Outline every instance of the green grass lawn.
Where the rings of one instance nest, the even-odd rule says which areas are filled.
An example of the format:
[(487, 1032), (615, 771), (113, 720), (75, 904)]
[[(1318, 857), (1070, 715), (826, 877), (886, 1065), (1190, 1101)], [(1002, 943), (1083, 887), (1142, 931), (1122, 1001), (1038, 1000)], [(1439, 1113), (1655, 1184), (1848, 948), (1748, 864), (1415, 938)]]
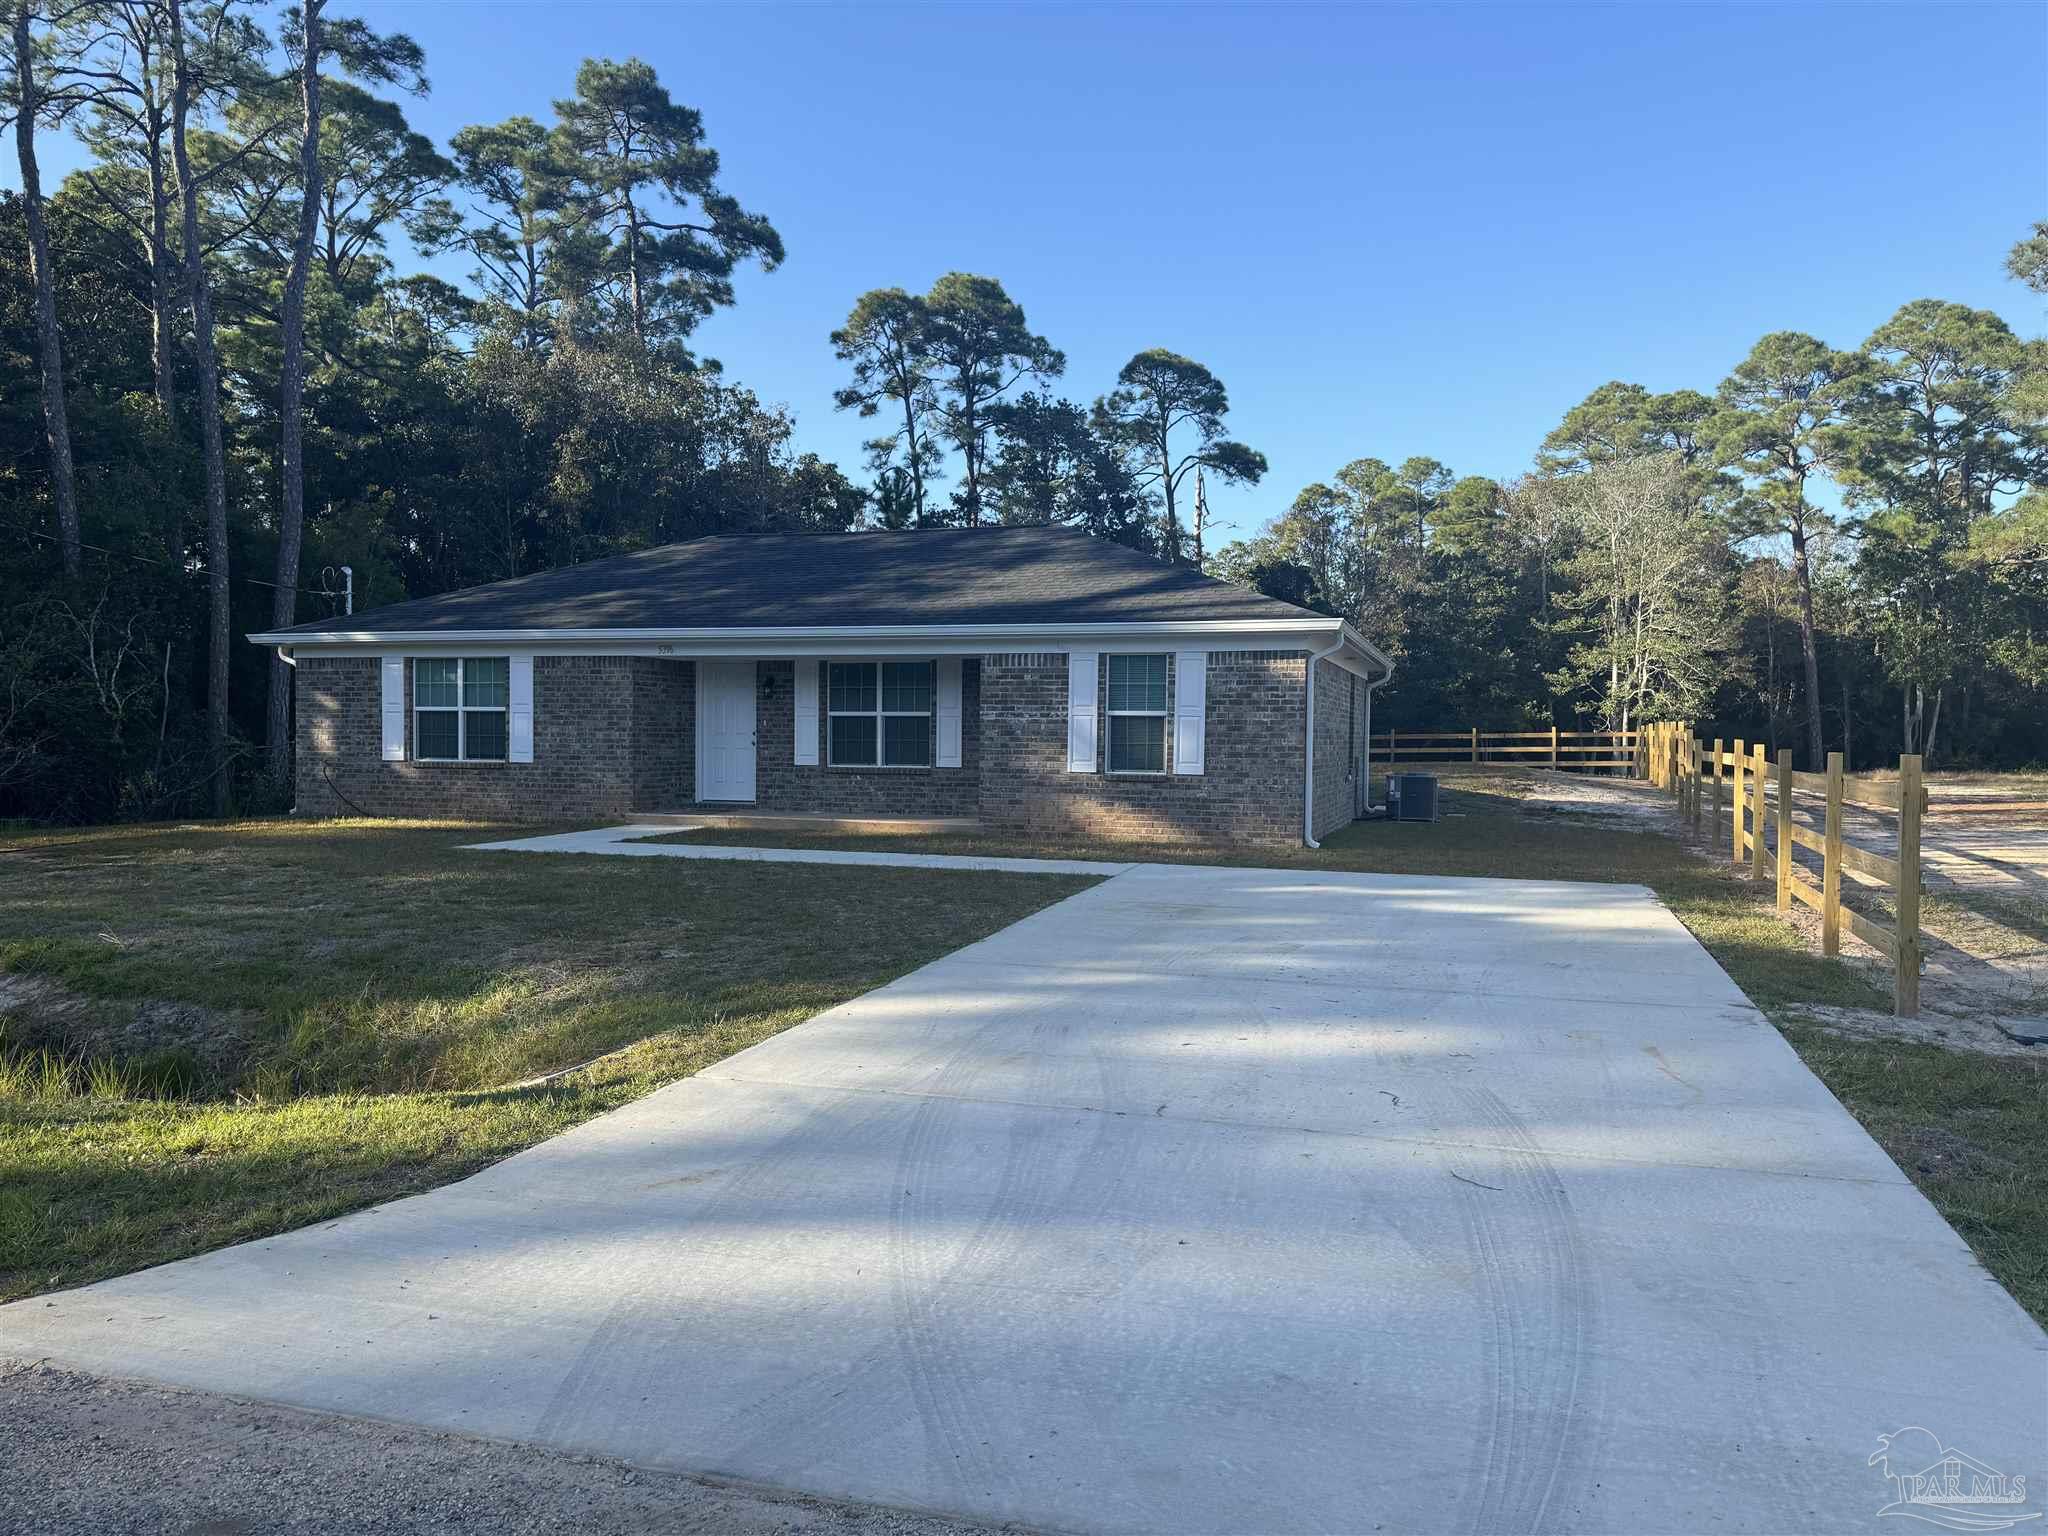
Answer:
[[(0, 1300), (66, 1286), (305, 1224), (454, 1179), (701, 1067), (976, 939), (1093, 882), (1061, 877), (475, 853), (461, 847), (506, 832), (479, 826), (265, 821), (13, 837), (0, 846)], [(198, 1053), (174, 1043), (119, 1050), (138, 1011), (171, 1014), (233, 1049)], [(588, 1063), (544, 1083), (516, 1084)]]
[(1641, 883), (1654, 890), (1758, 1006), (1772, 1017), (1807, 1063), (1961, 1233), (1990, 1271), (2038, 1318), (2048, 1323), (2048, 1071), (2032, 1063), (1900, 1041), (1843, 1038), (1797, 1019), (1801, 1005), (1890, 1010), (1890, 989), (1864, 972), (1823, 958), (1775, 912), (1772, 887), (1734, 873), (1727, 862), (1701, 860), (1664, 835), (1574, 813), (1535, 809), (1525, 801), (1529, 779), (1510, 771), (1445, 779), (1445, 820), (1432, 825), (1360, 822), (1324, 840), (1323, 846), (1212, 855), (1176, 847), (1100, 847), (1026, 842), (980, 834), (817, 836), (730, 830), (670, 834), (657, 841), (882, 849), (903, 852), (1106, 857), (1401, 873)]
[[(0, 1233), (0, 1298), (68, 1285), (307, 1223), (451, 1180), (701, 1067), (1093, 882), (1060, 877), (462, 852), (501, 830), (420, 823), (252, 824), (111, 830), (14, 839), (0, 855)], [(1183, 849), (1032, 844), (982, 835), (822, 837), (739, 831), (677, 835), (676, 841), (1251, 863), (1309, 868), (1644, 883), (1658, 892), (2035, 1316), (2048, 1319), (2048, 1076), (2035, 1066), (1928, 1046), (1837, 1037), (1792, 1017), (1799, 1005), (1886, 1008), (1889, 992), (1859, 971), (1821, 958), (1773, 910), (1766, 891), (1655, 833), (1526, 805), (1524, 779), (1509, 773), (1448, 782), (1445, 821), (1430, 826), (1360, 823), (1310, 849), (1199, 857)], [(43, 1053), (21, 1010), (5, 1018), (7, 984), (61, 988), (66, 1028), (95, 1040), (134, 1017), (141, 1001), (177, 1003), (241, 1044), (218, 1060), (133, 1056), (98, 1077)], [(592, 1062), (539, 1085), (520, 1080)]]

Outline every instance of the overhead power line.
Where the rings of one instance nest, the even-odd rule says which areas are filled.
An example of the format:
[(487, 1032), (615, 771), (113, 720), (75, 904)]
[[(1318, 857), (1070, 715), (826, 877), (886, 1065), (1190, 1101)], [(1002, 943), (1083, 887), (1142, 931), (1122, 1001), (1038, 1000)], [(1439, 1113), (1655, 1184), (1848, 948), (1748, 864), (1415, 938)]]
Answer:
[[(162, 559), (82, 542), (78, 547), (112, 557), (181, 570), (200, 575), (213, 575), (209, 567)], [(282, 589), (280, 584), (251, 576), (229, 572), (229, 579), (245, 582), (274, 590)], [(14, 526), (13, 531), (51, 543), (61, 543), (58, 537), (33, 528)], [(340, 599), (344, 594), (334, 590), (291, 587), (300, 594)]]

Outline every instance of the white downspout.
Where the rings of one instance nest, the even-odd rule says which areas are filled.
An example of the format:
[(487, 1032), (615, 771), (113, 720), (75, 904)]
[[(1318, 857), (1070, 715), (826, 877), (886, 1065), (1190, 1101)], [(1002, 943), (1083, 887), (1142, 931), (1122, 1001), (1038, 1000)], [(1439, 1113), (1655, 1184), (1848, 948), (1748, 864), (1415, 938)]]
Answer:
[(279, 645), (274, 648), (279, 660), (289, 667), (296, 668), (297, 662), (291, 653), (290, 648), (284, 645)]
[(1370, 768), (1372, 744), (1371, 723), (1372, 697), (1374, 690), (1389, 680), (1395, 668), (1389, 659), (1386, 671), (1376, 679), (1366, 684), (1364, 696), (1364, 726), (1365, 746), (1364, 761), (1361, 771), (1364, 777), (1363, 787), (1366, 813), (1375, 810), (1370, 797)]
[(1342, 649), (1345, 642), (1341, 629), (1338, 638), (1329, 648), (1309, 654), (1307, 666), (1305, 724), (1303, 841), (1308, 849), (1317, 849), (1321, 846), (1313, 834), (1314, 810), (1314, 763), (1316, 675), (1319, 662)]

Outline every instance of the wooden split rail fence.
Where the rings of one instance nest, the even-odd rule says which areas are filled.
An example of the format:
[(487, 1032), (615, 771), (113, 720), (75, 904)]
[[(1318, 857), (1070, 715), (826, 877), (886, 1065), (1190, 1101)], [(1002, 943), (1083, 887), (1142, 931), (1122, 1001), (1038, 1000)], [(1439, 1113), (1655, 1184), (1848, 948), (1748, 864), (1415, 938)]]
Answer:
[[(1681, 815), (1697, 830), (1727, 821), (1731, 861), (1762, 881), (1774, 852), (1777, 908), (1788, 912), (1795, 899), (1821, 913), (1823, 954), (1837, 956), (1843, 927), (1888, 959), (1894, 971), (1894, 1010), (1899, 1017), (1917, 1016), (1923, 951), (1919, 927), (1921, 827), (1928, 802), (1919, 755), (1901, 756), (1896, 781), (1845, 774), (1842, 753), (1828, 753), (1825, 773), (1794, 771), (1791, 748), (1781, 750), (1774, 765), (1767, 761), (1764, 746), (1716, 739), (1709, 745), (1693, 734), (1688, 721), (1646, 726), (1646, 778), (1676, 797)], [(1898, 855), (1890, 856), (1847, 841), (1844, 809), (1850, 805), (1895, 812), (1899, 824)], [(1886, 889), (1891, 895), (1895, 920), (1889, 928), (1848, 908), (1840, 899), (1844, 875), (1859, 883)], [(1819, 855), (1822, 876), (1817, 886), (1794, 857), (1795, 846)], [(1796, 819), (1797, 800), (1803, 795), (1823, 813), (1818, 831)], [(1774, 807), (1767, 807), (1767, 785), (1774, 789)]]
[(1539, 767), (1578, 772), (1625, 769), (1640, 776), (1643, 768), (1642, 733), (1635, 731), (1562, 731), (1486, 732), (1476, 729), (1435, 732), (1389, 732), (1371, 737), (1368, 756), (1375, 766), (1452, 767), (1472, 765)]

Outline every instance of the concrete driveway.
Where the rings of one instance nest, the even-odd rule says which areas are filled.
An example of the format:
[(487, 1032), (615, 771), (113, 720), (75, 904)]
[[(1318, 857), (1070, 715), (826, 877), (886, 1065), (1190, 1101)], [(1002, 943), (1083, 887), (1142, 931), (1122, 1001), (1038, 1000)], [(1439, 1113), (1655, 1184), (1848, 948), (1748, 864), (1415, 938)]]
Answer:
[(572, 1448), (831, 1495), (1087, 1531), (1871, 1531), (1893, 1488), (1870, 1455), (1907, 1425), (2028, 1484), (2033, 1513), (2048, 1458), (2048, 1363), (2043, 1336), (1674, 919), (1641, 888), (1142, 866), (648, 1099), (449, 1188), (328, 1225), (0, 1311), (0, 1349), (106, 1372)]

